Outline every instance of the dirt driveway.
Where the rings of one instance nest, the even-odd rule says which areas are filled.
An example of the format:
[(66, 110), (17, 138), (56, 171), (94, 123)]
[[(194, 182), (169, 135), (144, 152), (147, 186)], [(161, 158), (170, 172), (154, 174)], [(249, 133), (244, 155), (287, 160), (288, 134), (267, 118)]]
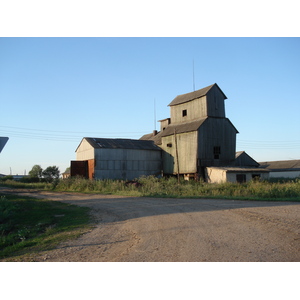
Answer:
[[(300, 261), (300, 203), (284, 202), (265, 202), (203, 199), (174, 199), (129, 197), (106, 195), (91, 195), (74, 193), (35, 192), (16, 190), (23, 195), (31, 196), (69, 203), (92, 208), (92, 214), (96, 221), (96, 227), (76, 240), (70, 241), (61, 245), (56, 249), (34, 257), (34, 261), (65, 262), (173, 262), (177, 261), (186, 262), (243, 262)], [(4, 193), (10, 190), (1, 188)]]

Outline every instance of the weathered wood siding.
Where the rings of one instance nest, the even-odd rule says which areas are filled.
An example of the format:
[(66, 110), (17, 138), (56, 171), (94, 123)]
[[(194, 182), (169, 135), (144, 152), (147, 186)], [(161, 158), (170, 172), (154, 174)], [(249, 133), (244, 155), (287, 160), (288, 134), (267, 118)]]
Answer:
[[(208, 118), (202, 125), (199, 129), (199, 134), (198, 157), (200, 161), (200, 166), (216, 166), (229, 165), (233, 163), (235, 159), (236, 139), (236, 130), (227, 118)], [(219, 159), (214, 159), (214, 147), (220, 147), (220, 154)]]
[(235, 160), (234, 166), (251, 166), (258, 167), (259, 165), (254, 159), (244, 152), (238, 156)]
[[(170, 107), (170, 109), (172, 124), (187, 122), (207, 117), (216, 117), (225, 118), (225, 106), (224, 102), (225, 98), (222, 92), (215, 86), (209, 90), (206, 96), (201, 97), (181, 104), (175, 105)], [(183, 113), (184, 110), (187, 113)]]
[[(205, 118), (207, 115), (207, 111), (206, 96), (185, 103), (173, 106), (170, 107), (171, 120), (172, 124), (176, 124), (181, 123), (192, 121), (201, 118)], [(186, 116), (183, 116), (183, 110), (186, 110)]]
[(84, 139), (83, 139), (79, 146), (78, 147), (76, 151), (76, 160), (87, 160), (94, 159), (94, 148), (90, 145), (91, 144)]
[(162, 168), (161, 155), (161, 151), (146, 150), (128, 149), (96, 149), (95, 154), (96, 165), (95, 166), (95, 178), (100, 179), (116, 179), (131, 180), (137, 178), (141, 176), (158, 175), (161, 173)]
[(225, 105), (224, 100), (225, 100), (224, 96), (220, 90), (215, 86), (214, 87), (210, 89), (206, 96), (207, 98), (207, 116), (210, 117), (225, 117)]
[(177, 150), (179, 165), (179, 174), (197, 173), (197, 131), (193, 131), (188, 133), (176, 134), (176, 142), (175, 139), (175, 135), (167, 136), (162, 138), (163, 158), (163, 168), (164, 174), (177, 174), (178, 170), (176, 150), (177, 145)]
[(170, 123), (170, 118), (166, 118), (168, 119), (161, 120), (160, 123), (160, 131), (163, 131)]

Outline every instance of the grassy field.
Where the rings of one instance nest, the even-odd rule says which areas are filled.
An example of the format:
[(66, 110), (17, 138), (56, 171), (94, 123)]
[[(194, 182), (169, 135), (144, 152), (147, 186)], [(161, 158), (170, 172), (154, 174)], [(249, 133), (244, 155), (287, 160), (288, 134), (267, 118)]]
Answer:
[(40, 251), (52, 249), (58, 244), (63, 241), (75, 238), (87, 231), (91, 228), (89, 209), (59, 202), (50, 201), (12, 195), (0, 195), (0, 260), (12, 256), (14, 261), (23, 261), (33, 253)]
[[(31, 189), (76, 192), (123, 195), (138, 197), (164, 197), (187, 198), (209, 198), (274, 201), (295, 201), (300, 202), (300, 179), (290, 180), (262, 181), (252, 181), (244, 184), (234, 183), (212, 184), (201, 182), (181, 180), (179, 184), (176, 178), (156, 178), (151, 176), (142, 178), (130, 183), (119, 180), (88, 180), (78, 177), (61, 180), (51, 183), (22, 183), (9, 180), (1, 182), (2, 186)], [(1, 195), (0, 200), (0, 259), (7, 259), (15, 261), (30, 261), (30, 254), (41, 251), (52, 249), (61, 242), (70, 239), (77, 237), (91, 228), (89, 212), (88, 208), (80, 207), (59, 202), (11, 195)]]
[(43, 190), (78, 192), (90, 193), (111, 194), (141, 197), (148, 197), (203, 198), (241, 199), (260, 200), (279, 200), (300, 201), (300, 179), (289, 180), (285, 179), (281, 179), (265, 181), (252, 181), (242, 184), (234, 183), (211, 184), (200, 181), (187, 181), (181, 180), (178, 185), (177, 178), (172, 177), (170, 178), (157, 178), (153, 176), (143, 177), (137, 180), (133, 184), (120, 180), (88, 180), (77, 177), (61, 180), (54, 183), (24, 183), (12, 181), (7, 181), (0, 184), (3, 185), (18, 188), (33, 188)]

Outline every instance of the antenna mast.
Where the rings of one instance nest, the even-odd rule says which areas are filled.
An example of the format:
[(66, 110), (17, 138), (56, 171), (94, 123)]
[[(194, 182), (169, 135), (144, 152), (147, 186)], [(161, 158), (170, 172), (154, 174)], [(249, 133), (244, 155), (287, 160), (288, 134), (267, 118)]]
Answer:
[(156, 130), (156, 100), (154, 97), (154, 130)]

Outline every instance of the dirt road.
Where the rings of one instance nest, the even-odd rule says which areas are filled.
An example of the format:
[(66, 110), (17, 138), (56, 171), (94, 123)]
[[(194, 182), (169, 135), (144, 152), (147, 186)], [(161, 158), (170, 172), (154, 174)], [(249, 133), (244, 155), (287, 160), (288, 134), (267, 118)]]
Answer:
[(96, 222), (95, 228), (78, 239), (62, 244), (56, 249), (34, 257), (34, 261), (59, 262), (63, 261), (100, 262), (172, 262), (176, 261), (187, 262), (243, 262), (300, 261), (300, 203), (282, 202), (265, 202), (222, 200), (202, 199), (183, 199), (141, 198), (105, 195), (90, 195), (73, 193), (29, 192), (22, 191), (22, 194), (90, 207)]

